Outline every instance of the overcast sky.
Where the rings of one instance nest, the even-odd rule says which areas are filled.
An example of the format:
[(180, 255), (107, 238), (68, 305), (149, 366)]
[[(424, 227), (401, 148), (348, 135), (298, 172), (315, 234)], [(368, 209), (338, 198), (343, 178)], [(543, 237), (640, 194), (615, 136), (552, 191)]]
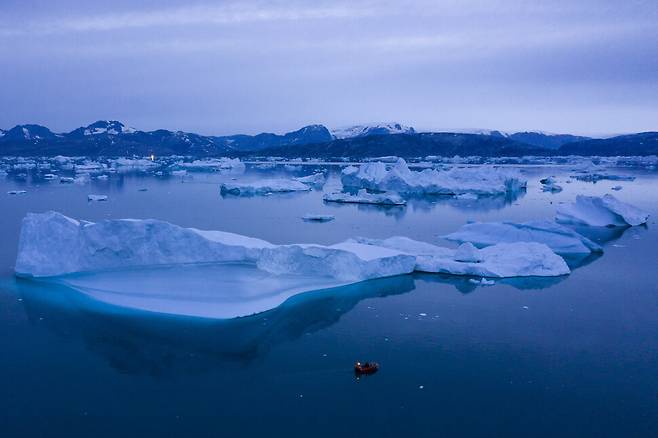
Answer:
[(82, 0), (0, 0), (0, 127), (7, 128), (20, 123), (41, 123), (56, 131), (67, 131), (100, 119), (118, 119), (138, 129), (177, 129), (208, 134), (282, 132), (318, 122), (331, 127), (379, 121), (399, 121), (425, 131), (476, 128), (605, 134), (658, 129), (658, 0), (556, 0), (552, 1), (488, 0), (341, 1), (209, 2), (134, 0), (92, 1)]

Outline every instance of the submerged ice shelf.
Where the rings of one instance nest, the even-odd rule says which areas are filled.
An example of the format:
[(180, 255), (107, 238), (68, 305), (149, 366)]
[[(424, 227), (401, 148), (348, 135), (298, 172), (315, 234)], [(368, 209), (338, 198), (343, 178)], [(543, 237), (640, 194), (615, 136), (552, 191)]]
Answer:
[[(296, 294), (374, 279), (411, 273), (415, 271), (484, 277), (559, 276), (570, 272), (564, 260), (544, 244), (523, 242), (498, 244), (480, 250), (467, 243), (454, 250), (400, 237), (377, 241), (359, 238), (332, 245), (302, 244), (275, 245), (260, 239), (219, 231), (208, 231), (181, 227), (159, 220), (107, 220), (96, 223), (75, 220), (55, 212), (28, 214), (23, 221), (15, 270), (17, 276), (40, 277), (67, 285), (106, 303), (146, 310), (200, 316), (227, 317), (247, 315), (274, 307)], [(207, 274), (213, 279), (209, 284), (202, 278), (179, 275), (182, 270)], [(214, 281), (218, 286), (208, 287)]]

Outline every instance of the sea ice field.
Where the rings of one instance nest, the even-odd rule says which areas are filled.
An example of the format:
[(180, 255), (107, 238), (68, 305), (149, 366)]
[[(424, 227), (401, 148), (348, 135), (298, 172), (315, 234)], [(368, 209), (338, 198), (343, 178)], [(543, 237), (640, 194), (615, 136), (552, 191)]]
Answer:
[[(231, 436), (249, 433), (279, 436), (305, 430), (316, 436), (489, 436), (492, 429), (502, 436), (657, 436), (658, 430), (658, 173), (655, 159), (524, 158), (518, 159), (441, 158), (368, 160), (362, 163), (267, 159), (243, 162), (229, 159), (146, 158), (96, 159), (59, 157), (53, 158), (0, 158), (0, 389), (0, 429), (12, 436), (46, 436), (50, 430), (70, 430), (69, 436), (116, 436), (124, 430), (166, 436)], [(376, 375), (356, 378), (351, 367), (356, 360), (376, 361), (382, 366)]]

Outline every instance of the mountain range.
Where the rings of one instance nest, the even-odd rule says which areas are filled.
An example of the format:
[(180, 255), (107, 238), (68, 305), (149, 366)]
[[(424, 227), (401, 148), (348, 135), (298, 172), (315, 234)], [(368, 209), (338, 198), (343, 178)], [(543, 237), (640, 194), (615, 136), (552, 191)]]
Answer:
[(207, 136), (187, 132), (166, 130), (144, 131), (131, 128), (118, 121), (99, 121), (66, 133), (55, 133), (43, 126), (31, 124), (16, 126), (8, 130), (0, 130), (0, 156), (48, 156), (59, 155), (82, 156), (178, 155), (207, 156), (221, 155), (236, 156), (333, 157), (367, 157), (389, 155), (416, 157), (431, 155), (453, 156), (458, 155), (505, 156), (538, 155), (658, 155), (658, 132), (648, 132), (598, 139), (567, 134), (552, 134), (541, 132), (525, 132), (507, 133), (500, 131), (449, 132), (417, 132), (414, 128), (396, 123), (384, 123), (352, 126), (331, 131), (322, 125), (310, 125), (285, 134), (263, 133), (255, 135)]

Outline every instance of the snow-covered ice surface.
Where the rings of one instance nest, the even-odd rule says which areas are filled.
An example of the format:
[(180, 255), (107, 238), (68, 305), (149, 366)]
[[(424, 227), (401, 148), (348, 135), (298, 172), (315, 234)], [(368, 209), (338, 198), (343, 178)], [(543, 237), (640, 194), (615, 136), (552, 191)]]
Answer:
[(302, 192), (311, 190), (310, 186), (302, 182), (290, 179), (277, 178), (252, 181), (250, 182), (243, 182), (221, 183), (220, 190), (222, 194), (227, 194), (243, 196), (247, 196), (264, 195), (273, 193)]
[(649, 213), (629, 204), (620, 201), (611, 194), (606, 194), (602, 197), (578, 195), (574, 203), (560, 206), (557, 211), (557, 221), (565, 223), (582, 224), (592, 226), (636, 226), (646, 223), (649, 217)]
[(443, 237), (447, 239), (459, 242), (470, 242), (479, 247), (483, 247), (501, 243), (530, 242), (543, 243), (559, 254), (588, 254), (592, 252), (601, 252), (603, 247), (569, 228), (548, 220), (521, 223), (507, 222), (473, 223), (466, 224), (459, 230)]
[(355, 195), (349, 193), (339, 192), (329, 193), (325, 194), (323, 198), (325, 202), (346, 203), (369, 204), (373, 204), (387, 206), (402, 206), (406, 205), (406, 200), (402, 199), (400, 196), (394, 193), (368, 193), (366, 189), (362, 189)]
[(478, 250), (469, 243), (465, 243), (455, 250), (417, 241), (404, 237), (397, 236), (382, 240), (357, 238), (356, 242), (385, 247), (411, 254), (416, 257), (416, 270), (422, 272), (502, 278), (509, 277), (540, 276), (557, 276), (569, 274), (570, 270), (565, 261), (544, 244), (532, 242), (501, 243)]
[(405, 160), (400, 158), (391, 167), (382, 162), (366, 163), (358, 167), (351, 166), (344, 169), (341, 176), (343, 186), (349, 188), (361, 188), (371, 190), (397, 192), (403, 194), (428, 195), (457, 195), (467, 193), (483, 195), (496, 195), (514, 192), (524, 189), (527, 182), (519, 173), (512, 170), (492, 167), (464, 168), (453, 168), (446, 170), (427, 169), (420, 171), (414, 171), (410, 170)]

